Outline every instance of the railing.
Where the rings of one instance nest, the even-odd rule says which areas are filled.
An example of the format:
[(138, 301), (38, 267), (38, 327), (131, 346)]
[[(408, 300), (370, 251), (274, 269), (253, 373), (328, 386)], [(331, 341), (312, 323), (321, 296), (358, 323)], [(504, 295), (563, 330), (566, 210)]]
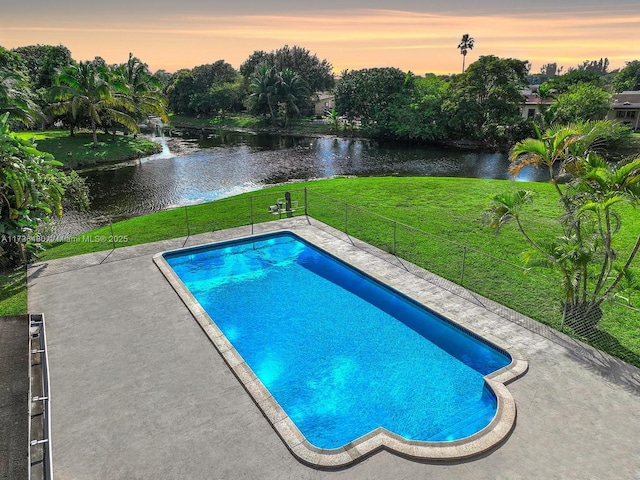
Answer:
[(48, 358), (46, 337), (45, 320), (43, 314), (29, 314), (30, 328), (30, 341), (31, 357), (30, 380), (31, 387), (30, 396), (30, 437), (29, 460), (29, 476), (30, 480), (37, 479), (49, 480), (53, 478), (51, 435), (51, 417)]

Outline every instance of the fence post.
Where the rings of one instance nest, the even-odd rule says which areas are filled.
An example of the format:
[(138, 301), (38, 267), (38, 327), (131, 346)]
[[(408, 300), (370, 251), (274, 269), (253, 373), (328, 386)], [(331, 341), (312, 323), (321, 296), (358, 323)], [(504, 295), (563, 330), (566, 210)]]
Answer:
[(185, 213), (187, 232), (187, 237), (191, 236), (190, 235), (190, 227), (188, 213), (188, 206), (185, 205)]
[(115, 251), (116, 247), (115, 236), (113, 231), (112, 218), (113, 217), (109, 217), (109, 223), (111, 235), (112, 245), (113, 243), (113, 248)]
[(251, 196), (249, 197), (250, 201), (250, 216), (251, 232), (252, 236), (254, 233), (254, 220), (253, 201), (253, 196)]
[(308, 216), (308, 200), (307, 191), (307, 187), (304, 187), (304, 204), (305, 216)]
[(464, 278), (465, 268), (466, 258), (467, 248), (465, 245), (463, 248), (462, 265), (461, 270), (461, 274), (460, 285), (463, 286), (464, 286)]
[(394, 221), (393, 226), (394, 226), (393, 231), (393, 255), (396, 256), (397, 248), (397, 221)]
[(349, 205), (346, 201), (345, 203), (345, 234), (348, 235), (348, 205)]

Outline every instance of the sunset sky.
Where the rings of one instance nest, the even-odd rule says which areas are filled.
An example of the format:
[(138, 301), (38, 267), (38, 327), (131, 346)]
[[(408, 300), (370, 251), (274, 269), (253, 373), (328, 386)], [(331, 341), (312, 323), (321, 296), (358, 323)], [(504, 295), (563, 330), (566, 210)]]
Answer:
[(99, 55), (109, 63), (123, 63), (131, 52), (147, 63), (152, 71), (163, 68), (171, 72), (223, 59), (236, 68), (255, 50), (274, 50), (286, 44), (302, 46), (331, 62), (336, 73), (344, 69), (392, 66), (417, 73), (458, 73), (463, 59), (456, 47), (465, 32), (475, 39), (475, 48), (467, 55), (467, 66), (483, 54), (531, 61), (533, 74), (545, 63), (556, 62), (567, 69), (584, 61), (609, 57), (611, 69), (623, 67), (629, 61), (639, 58), (640, 7), (637, 0), (566, 0), (562, 3), (555, 0), (457, 0), (453, 2), (438, 0), (324, 0), (315, 2), (283, 0), (109, 0), (100, 2), (71, 0), (16, 0), (2, 7), (0, 14), (0, 46), (7, 48), (36, 44), (66, 45), (76, 60), (87, 60)]

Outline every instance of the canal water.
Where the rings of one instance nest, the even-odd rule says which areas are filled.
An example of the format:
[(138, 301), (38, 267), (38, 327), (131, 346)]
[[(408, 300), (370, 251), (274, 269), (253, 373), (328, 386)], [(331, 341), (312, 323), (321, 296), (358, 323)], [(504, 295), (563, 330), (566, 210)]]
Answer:
[[(161, 153), (123, 164), (81, 171), (90, 188), (91, 202), (90, 211), (83, 213), (68, 211), (62, 224), (74, 224), (72, 230), (76, 232), (95, 227), (93, 220), (109, 217), (127, 218), (181, 206), (205, 202), (290, 181), (329, 178), (336, 176), (380, 176), (384, 175), (468, 177), (495, 179), (510, 179), (507, 172), (508, 160), (506, 153), (474, 152), (451, 148), (395, 144), (381, 144), (373, 140), (325, 137), (286, 136), (261, 133), (233, 132), (220, 131), (196, 136), (152, 137), (164, 147)], [(542, 172), (532, 169), (519, 174), (519, 180), (542, 180)]]

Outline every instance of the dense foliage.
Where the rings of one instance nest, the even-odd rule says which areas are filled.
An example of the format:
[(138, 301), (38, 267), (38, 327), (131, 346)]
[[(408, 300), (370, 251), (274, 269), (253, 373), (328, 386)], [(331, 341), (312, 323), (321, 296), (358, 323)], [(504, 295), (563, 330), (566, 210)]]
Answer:
[(442, 107), (449, 119), (448, 126), (452, 137), (462, 139), (483, 140), (487, 143), (504, 143), (521, 137), (520, 129), (523, 122), (521, 111), (523, 101), (522, 90), (526, 85), (526, 77), (528, 70), (526, 62), (514, 59), (503, 59), (493, 56), (481, 56), (479, 60), (470, 65), (464, 74), (454, 76), (451, 81), (451, 95)]
[[(533, 134), (533, 121), (523, 118), (524, 98), (522, 92), (532, 82), (537, 85), (535, 92), (541, 101), (540, 114), (533, 120), (541, 128), (560, 123), (606, 118), (612, 91), (640, 89), (640, 63), (636, 59), (618, 71), (609, 72), (609, 59), (589, 60), (566, 70), (553, 61), (542, 66), (539, 74), (531, 74), (527, 61), (484, 55), (464, 69), (466, 54), (474, 47), (474, 39), (465, 33), (458, 46), (463, 58), (463, 73), (449, 76), (417, 75), (391, 67), (344, 71), (336, 81), (330, 62), (299, 46), (286, 46), (272, 51), (256, 50), (236, 69), (222, 59), (171, 74), (161, 69), (152, 76), (145, 64), (131, 54), (127, 62), (110, 66), (100, 56), (89, 62), (75, 62), (65, 46), (32, 45), (9, 51), (0, 47), (0, 112), (11, 112), (11, 119), (24, 125), (45, 127), (59, 121), (72, 131), (82, 127), (134, 133), (137, 124), (152, 116), (167, 120), (166, 109), (180, 115), (207, 117), (247, 111), (272, 125), (289, 126), (293, 117), (314, 115), (313, 102), (321, 92), (335, 92), (336, 108), (326, 116), (335, 131), (342, 129), (359, 129), (359, 134), (383, 139), (428, 142), (462, 142), (478, 145), (505, 147)], [(92, 80), (83, 87), (78, 74)]]
[(521, 90), (524, 85), (527, 69), (524, 61), (485, 56), (469, 66), (466, 72), (449, 79), (432, 75), (418, 77), (395, 68), (376, 68), (343, 72), (335, 88), (337, 113), (343, 116), (350, 125), (358, 123), (363, 134), (381, 138), (426, 141), (469, 140), (496, 145), (503, 144), (522, 138), (531, 131), (531, 124), (522, 119), (521, 111), (523, 100)]
[(51, 88), (55, 84), (55, 80), (60, 70), (72, 64), (73, 60), (71, 56), (71, 52), (65, 46), (34, 45), (15, 48), (13, 51), (19, 55), (27, 70), (31, 83), (31, 87), (35, 90)]
[(17, 265), (30, 259), (40, 243), (39, 228), (53, 216), (62, 216), (64, 195), (81, 208), (88, 206), (88, 191), (82, 179), (75, 174), (67, 175), (57, 169), (60, 164), (51, 155), (38, 151), (32, 142), (20, 139), (10, 131), (7, 112), (0, 119), (0, 169), (2, 173), (0, 179), (0, 267), (9, 267)]
[(249, 96), (248, 101), (251, 111), (255, 114), (268, 115), (273, 126), (282, 118), (282, 126), (287, 127), (291, 117), (299, 115), (301, 108), (309, 98), (309, 90), (308, 86), (302, 77), (288, 68), (279, 71), (274, 67), (267, 64), (261, 64), (249, 78)]
[(76, 128), (88, 127), (93, 131), (95, 145), (97, 128), (111, 129), (113, 136), (119, 128), (125, 133), (137, 132), (139, 121), (145, 121), (150, 115), (168, 120), (161, 81), (151, 74), (146, 64), (130, 54), (127, 62), (119, 65), (108, 65), (100, 56), (91, 61), (83, 62), (74, 62), (67, 47), (36, 45), (16, 48), (12, 52), (0, 47), (0, 113), (9, 112), (14, 126), (18, 121), (24, 126), (46, 128), (58, 123), (67, 126), (72, 134)]
[(31, 90), (27, 69), (19, 55), (0, 47), (0, 114), (7, 112), (11, 114), (11, 118), (25, 125), (30, 125), (43, 118), (43, 114), (40, 107), (36, 102), (37, 97)]
[(546, 117), (549, 123), (559, 123), (559, 124), (582, 121), (595, 120), (604, 120), (611, 107), (610, 94), (602, 88), (592, 83), (580, 83), (569, 86), (565, 92), (557, 96), (552, 104), (547, 111)]
[(302, 47), (296, 46), (290, 47), (287, 45), (281, 48), (268, 53), (262, 50), (256, 51), (250, 55), (248, 59), (240, 66), (239, 71), (248, 80), (261, 64), (266, 64), (275, 68), (276, 71), (283, 71), (288, 69), (296, 73), (304, 80), (310, 91), (314, 92), (327, 91), (332, 89), (334, 85), (334, 77), (332, 71), (332, 65), (325, 59), (321, 60), (314, 54), (312, 55), (309, 50)]
[(406, 85), (409, 89), (405, 95), (396, 97), (399, 101), (389, 107), (390, 115), (389, 125), (393, 136), (403, 140), (431, 142), (444, 140), (448, 138), (447, 120), (443, 112), (443, 105), (450, 93), (450, 83), (432, 74), (428, 74), (423, 77), (408, 76)]
[(635, 61), (628, 62), (625, 67), (618, 72), (613, 81), (613, 87), (615, 92), (632, 91), (640, 90), (640, 60), (633, 60)]
[(394, 112), (406, 105), (412, 88), (412, 75), (407, 74), (396, 68), (373, 68), (351, 71), (343, 71), (335, 90), (335, 98), (337, 114), (344, 116), (351, 123), (358, 120), (364, 133), (376, 137), (393, 137), (394, 133), (391, 123)]
[(602, 76), (596, 72), (587, 70), (573, 70), (563, 75), (553, 77), (546, 82), (546, 83), (550, 89), (553, 89), (556, 94), (561, 94), (566, 92), (573, 86), (583, 84), (588, 84), (600, 87), (604, 87), (604, 81)]
[(222, 113), (232, 110), (241, 110), (245, 87), (243, 80), (231, 65), (221, 60), (211, 64), (201, 65), (189, 70), (181, 70), (174, 75), (167, 88), (168, 105), (170, 110), (176, 113), (189, 115)]
[(441, 78), (431, 75), (421, 78), (394, 68), (375, 68), (343, 72), (335, 88), (336, 112), (347, 120), (348, 124), (353, 127), (356, 123), (360, 123), (360, 131), (367, 135), (379, 138), (432, 141), (445, 139), (446, 134), (441, 113), (441, 107), (449, 89), (449, 84)]

